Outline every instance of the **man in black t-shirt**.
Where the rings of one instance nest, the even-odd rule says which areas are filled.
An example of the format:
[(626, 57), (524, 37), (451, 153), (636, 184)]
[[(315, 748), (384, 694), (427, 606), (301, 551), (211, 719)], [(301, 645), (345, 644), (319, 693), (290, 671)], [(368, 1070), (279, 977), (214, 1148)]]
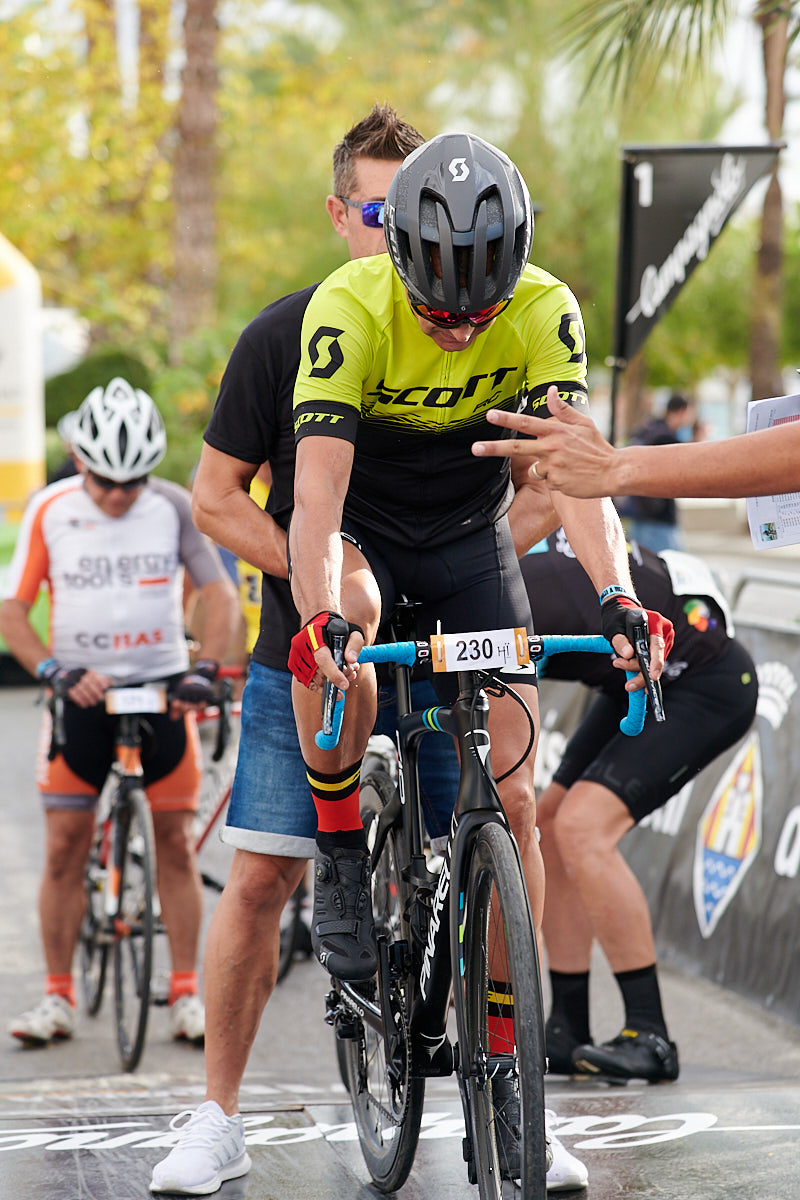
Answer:
[[(207, 1101), (193, 1114), (173, 1152), (154, 1168), (151, 1190), (206, 1194), (249, 1170), (237, 1094), (259, 1022), (276, 980), (280, 914), (314, 853), (317, 817), (307, 783), (292, 710), (288, 644), (300, 625), (287, 580), (286, 532), (293, 505), (295, 451), (292, 412), (293, 389), (299, 361), (301, 320), (316, 284), (275, 301), (246, 326), (231, 355), (208, 428), (192, 492), (194, 518), (199, 529), (263, 572), (261, 624), (243, 697), (241, 743), (231, 801), (222, 840), (236, 848), (230, 876), (209, 928), (204, 961)], [(334, 191), (325, 204), (335, 229), (347, 242), (351, 259), (384, 253), (383, 202), (398, 165), (425, 139), (385, 104), (353, 127), (334, 151)], [(431, 801), (447, 798), (446, 811), (427, 812), (430, 835), (447, 834), (458, 777), (457, 756), (446, 738), (429, 738), (421, 748), (421, 782)], [(250, 482), (263, 462), (271, 464), (272, 481), (265, 511), (249, 498)], [(430, 684), (415, 684), (414, 702), (426, 707), (436, 703)]]
[[(552, 987), (552, 1010), (547, 1023), (547, 1052), (552, 1073), (582, 1073), (619, 1080), (638, 1078), (654, 1081), (678, 1078), (678, 1050), (669, 1039), (662, 1009), (651, 921), (645, 894), (617, 847), (627, 830), (658, 808), (749, 729), (755, 713), (758, 688), (755, 668), (748, 652), (735, 640), (727, 608), (708, 567), (696, 558), (672, 549), (657, 555), (633, 542), (629, 554), (632, 579), (640, 603), (667, 616), (674, 626), (675, 642), (661, 678), (667, 722), (659, 724), (648, 714), (642, 734), (629, 738), (618, 731), (628, 703), (622, 676), (602, 654), (555, 655), (543, 674), (546, 678), (580, 680), (596, 692), (551, 781), (539, 797), (537, 813), (547, 883), (543, 927)], [(520, 560), (536, 629), (548, 633), (593, 633), (596, 627), (597, 596), (561, 529)], [(595, 937), (605, 953), (623, 996), (625, 1019), (623, 1032), (609, 1042), (592, 1046), (589, 1027), (589, 972), (592, 943)]]

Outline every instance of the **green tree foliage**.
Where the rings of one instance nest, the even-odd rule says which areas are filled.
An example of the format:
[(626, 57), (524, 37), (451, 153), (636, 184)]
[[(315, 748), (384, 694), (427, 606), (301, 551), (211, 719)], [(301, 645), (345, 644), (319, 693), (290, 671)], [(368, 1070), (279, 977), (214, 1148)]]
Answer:
[[(217, 63), (219, 128), (216, 216), (219, 263), (216, 322), (188, 338), (167, 367), (168, 285), (173, 272), (174, 154), (180, 28), (169, 24), (169, 4), (139, 0), (138, 59), (127, 45), (121, 73), (113, 0), (32, 0), (11, 14), (0, 0), (0, 85), (9, 101), (0, 117), (0, 203), (4, 232), (41, 271), (46, 303), (72, 306), (91, 320), (95, 342), (107, 342), (144, 363), (169, 430), (168, 472), (183, 481), (195, 460), (227, 357), (241, 329), (264, 305), (288, 291), (323, 277), (346, 259), (346, 247), (331, 228), (323, 203), (331, 184), (331, 151), (343, 133), (378, 101), (388, 101), (426, 134), (467, 127), (505, 147), (521, 168), (538, 208), (533, 259), (572, 286), (583, 308), (592, 369), (610, 352), (616, 268), (620, 147), (624, 142), (713, 140), (734, 103), (707, 74), (678, 85), (680, 59), (665, 57), (657, 74), (628, 88), (626, 105), (612, 108), (598, 91), (583, 101), (591, 60), (574, 52), (558, 57), (555, 33), (564, 11), (549, 0), (412, 0), (401, 6), (376, 5), (365, 0), (328, 0), (321, 6), (230, 0), (218, 9), (220, 32)], [(676, 304), (674, 347), (668, 323), (652, 372), (695, 378), (717, 353), (724, 362), (732, 347), (703, 324), (700, 293), (716, 275), (704, 264), (699, 284)], [(729, 287), (717, 310), (737, 302), (737, 291)], [(688, 340), (681, 365), (680, 337)]]
[(40, 0), (0, 22), (0, 77), (8, 102), (0, 129), (0, 203), (4, 233), (40, 270), (46, 301), (76, 308), (91, 320), (95, 338), (161, 334), (163, 321), (163, 282), (169, 262), (170, 175), (163, 147), (170, 125), (172, 107), (159, 83), (167, 55), (167, 6), (159, 6), (141, 50), (142, 78), (131, 96), (123, 89), (118, 69), (113, 7), (102, 0), (72, 0), (69, 10), (48, 0)]

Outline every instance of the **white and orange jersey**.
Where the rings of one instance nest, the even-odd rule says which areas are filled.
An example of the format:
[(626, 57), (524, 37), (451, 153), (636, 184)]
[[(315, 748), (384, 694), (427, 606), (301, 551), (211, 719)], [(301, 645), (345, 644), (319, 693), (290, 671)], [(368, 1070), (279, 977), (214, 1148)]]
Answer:
[(95, 505), (84, 488), (81, 475), (53, 483), (34, 496), (26, 509), (11, 566), (6, 595), (32, 605), (43, 584), (50, 591), (50, 653), (65, 667), (88, 667), (128, 683), (166, 677), (188, 669), (188, 656), (182, 609), (184, 566), (197, 587), (226, 577), (217, 552), (192, 523), (189, 492), (170, 482), (152, 477), (126, 514), (117, 518), (109, 517)]

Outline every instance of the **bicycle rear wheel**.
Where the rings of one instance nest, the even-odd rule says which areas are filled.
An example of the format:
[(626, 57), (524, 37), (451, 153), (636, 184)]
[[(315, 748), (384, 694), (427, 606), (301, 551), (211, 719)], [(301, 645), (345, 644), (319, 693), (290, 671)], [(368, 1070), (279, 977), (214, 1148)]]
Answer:
[(144, 791), (138, 788), (131, 791), (117, 825), (113, 859), (120, 872), (120, 895), (115, 927), (114, 957), (115, 1009), (117, 1038), (123, 1069), (130, 1072), (137, 1066), (143, 1049), (149, 1011), (154, 929), (153, 897), (155, 876), (154, 840), (150, 810)]
[[(373, 908), (378, 936), (387, 940), (391, 966), (389, 985), (392, 1012), (398, 1035), (389, 1041), (360, 1019), (354, 1009), (350, 1010), (354, 1035), (341, 1040), (338, 1047), (347, 1069), (347, 1082), (363, 1157), (376, 1188), (383, 1192), (397, 1191), (407, 1179), (416, 1153), (424, 1100), (424, 1080), (411, 1075), (411, 1049), (409, 1041), (410, 977), (405, 966), (411, 955), (405, 952), (392, 957), (391, 945), (401, 941), (410, 946), (405, 909), (409, 890), (399, 871), (393, 832), (390, 830), (372, 877)], [(370, 848), (375, 844), (377, 818), (397, 792), (391, 778), (381, 771), (362, 780), (360, 795), (362, 818)], [(379, 979), (357, 985), (358, 991), (372, 1004), (379, 1005)]]
[(107, 973), (109, 942), (105, 932), (104, 905), (106, 870), (103, 860), (103, 830), (99, 829), (96, 835), (84, 873), (84, 884), (86, 891), (86, 909), (80, 930), (80, 967), (82, 991), (87, 1012), (90, 1016), (96, 1016), (101, 1006)]
[[(503, 1193), (503, 1180), (516, 1181), (524, 1200), (546, 1200), (546, 1150), (544, 1120), (544, 1034), (538, 953), (518, 856), (506, 830), (496, 822), (479, 828), (471, 856), (463, 907), (463, 976), (461, 996), (467, 1040), (460, 1055), (460, 1068), (469, 1102), (470, 1115), (467, 1150), (471, 1182), (478, 1182), (481, 1200), (497, 1200)], [(512, 1111), (500, 1103), (499, 1085), (491, 1082), (503, 1069), (505, 1097), (513, 1096)], [(508, 1151), (518, 1143), (519, 1163), (510, 1160)]]

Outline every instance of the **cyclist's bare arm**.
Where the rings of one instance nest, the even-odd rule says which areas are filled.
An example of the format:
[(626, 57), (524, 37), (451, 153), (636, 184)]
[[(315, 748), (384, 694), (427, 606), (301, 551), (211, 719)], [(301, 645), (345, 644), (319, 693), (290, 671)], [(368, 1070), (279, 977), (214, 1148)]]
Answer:
[(508, 513), (508, 518), (516, 553), (519, 558), (539, 541), (555, 531), (561, 523), (553, 503), (552, 496), (543, 484), (532, 481), (529, 476), (527, 465), (523, 460), (513, 460), (511, 467), (515, 496)]
[[(295, 474), (295, 503), (290, 530), (289, 540), (292, 563), (292, 590), (295, 604), (303, 622), (324, 611), (336, 612), (348, 620), (348, 613), (342, 611), (342, 574), (343, 550), (340, 532), (343, 507), (352, 468), (354, 448), (351, 442), (331, 437), (305, 436), (297, 446)], [(346, 665), (343, 671), (336, 667), (329, 649), (324, 644), (314, 656), (322, 674), (344, 691), (356, 673), (355, 663), (364, 640), (358, 634), (352, 633), (345, 651)]]
[[(0, 606), (0, 631), (11, 653), (30, 674), (35, 676), (37, 664), (50, 657), (50, 650), (41, 640), (29, 619), (31, 604), (15, 598), (7, 598)], [(69, 699), (82, 708), (99, 703), (112, 681), (110, 677), (88, 668), (78, 681), (68, 692)]]
[(285, 531), (249, 496), (250, 483), (259, 469), (259, 464), (248, 463), (215, 449), (204, 442), (192, 490), (192, 514), (195, 525), (216, 543), (230, 550), (246, 562), (263, 571), (284, 579), (288, 577)]
[[(625, 535), (612, 502), (608, 499), (577, 499), (554, 493), (553, 500), (571, 547), (590, 578), (599, 596), (608, 585), (619, 584), (631, 598), (636, 595), (631, 579)], [(665, 648), (661, 636), (654, 632), (650, 636), (650, 677), (655, 680), (661, 677), (665, 658)], [(623, 634), (616, 634), (612, 643), (619, 656), (614, 665), (630, 669), (634, 648)], [(645, 682), (638, 675), (631, 686), (638, 688)]]
[[(225, 661), (234, 635), (239, 611), (239, 597), (228, 576), (202, 584), (198, 589), (198, 594), (204, 613), (202, 641), (196, 655), (196, 661), (210, 660), (216, 663)], [(205, 704), (192, 703), (172, 697), (170, 701), (170, 714), (174, 719), (186, 712), (205, 708)]]
[(538, 472), (549, 488), (582, 497), (632, 494), (666, 497), (745, 497), (800, 491), (800, 426), (796, 423), (718, 441), (645, 447), (631, 446), (615, 449), (604, 439), (590, 419), (566, 406), (552, 389), (548, 396), (548, 407), (556, 420), (492, 411), (487, 416), (493, 423), (536, 436), (536, 441), (512, 439), (474, 444), (474, 452), (483, 456), (518, 456), (530, 463), (538, 463)]
[(203, 584), (197, 591), (202, 602), (204, 614), (202, 641), (196, 657), (220, 662), (225, 659), (236, 624), (238, 612), (238, 595), (230, 579), (226, 577)]

